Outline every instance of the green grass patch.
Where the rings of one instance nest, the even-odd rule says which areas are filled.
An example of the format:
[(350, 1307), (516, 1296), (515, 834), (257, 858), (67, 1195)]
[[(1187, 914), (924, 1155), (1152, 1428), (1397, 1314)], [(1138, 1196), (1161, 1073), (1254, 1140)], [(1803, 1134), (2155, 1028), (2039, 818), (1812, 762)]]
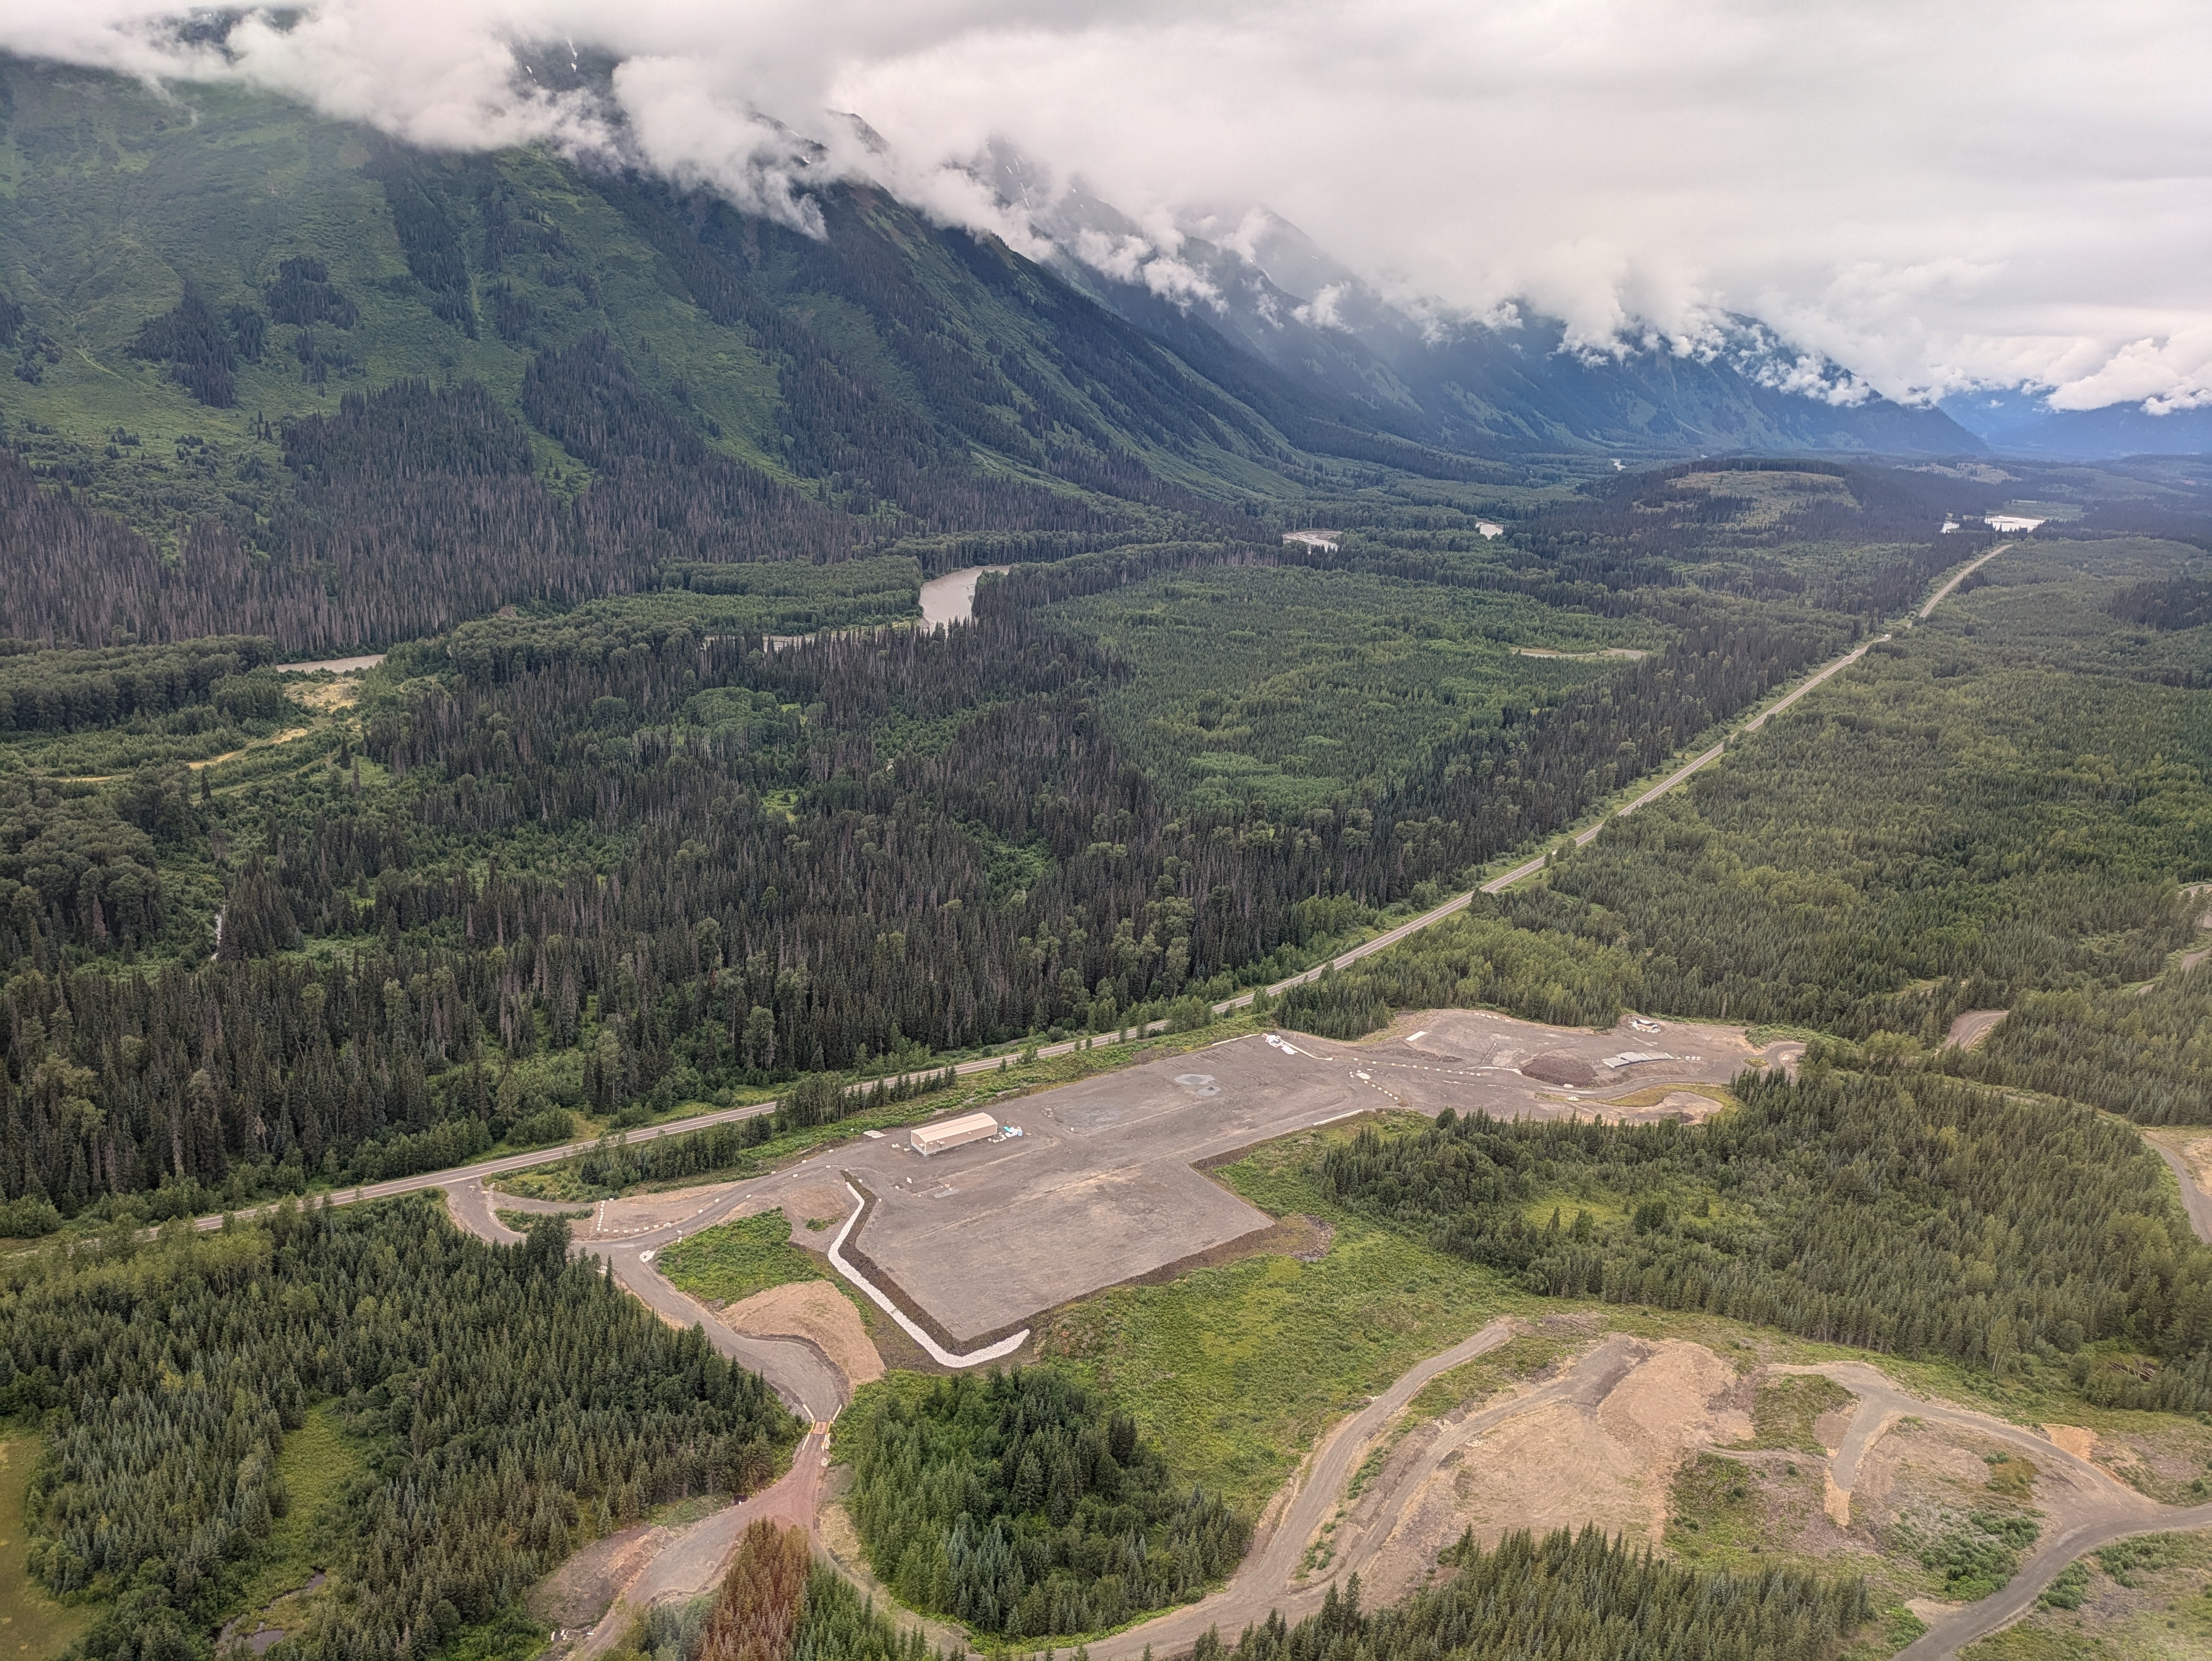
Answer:
[(488, 1621), (463, 1630), (442, 1647), (443, 1661), (526, 1661), (542, 1653), (546, 1646), (546, 1629), (518, 1604)]
[(1435, 1418), (1496, 1394), (1550, 1365), (1573, 1348), (1576, 1341), (1548, 1333), (1520, 1334), (1499, 1348), (1435, 1378), (1411, 1401), (1406, 1417), (1409, 1422), (1417, 1423)]
[(1431, 747), (1499, 723), (1503, 709), (1555, 703), (1571, 689), (1620, 669), (1618, 659), (1521, 656), (1518, 645), (1579, 654), (1613, 647), (1660, 648), (1667, 636), (1648, 621), (1607, 619), (1486, 590), (1449, 587), (1358, 572), (1223, 567), (1167, 575), (1049, 607), (1044, 615), (1092, 636), (1135, 671), (1102, 700), (1107, 719), (1136, 757), (1174, 793), (1203, 802), (1242, 802), (1255, 795), (1286, 807), (1306, 806), (1401, 776)]
[[(2142, 1536), (2123, 1540), (2100, 1549), (2094, 1554), (2099, 1567), (2119, 1585), (2133, 1590), (2141, 1590), (2153, 1574), (2192, 1559), (2188, 1536), (2171, 1534)], [(2194, 1561), (2202, 1561), (2202, 1550), (2193, 1554)]]
[(11, 1427), (0, 1434), (0, 1661), (48, 1661), (78, 1639), (98, 1616), (94, 1606), (65, 1606), (52, 1598), (29, 1577), (27, 1566), (28, 1519), (25, 1512), (27, 1491), (41, 1455), (40, 1439), (30, 1431)]
[(1918, 1555), (1923, 1567), (1940, 1576), (1942, 1597), (1955, 1602), (1972, 1603), (2005, 1587), (2019, 1567), (2021, 1555), (2038, 1539), (2041, 1529), (2035, 1518), (2008, 1513), (1978, 1511), (1953, 1524), (1942, 1534), (1923, 1543)]
[(340, 1429), (336, 1403), (322, 1403), (306, 1411), (300, 1427), (286, 1435), (277, 1460), (277, 1473), (289, 1500), (283, 1516), (276, 1519), (241, 1589), (239, 1608), (253, 1611), (302, 1586), (319, 1571), (326, 1568), (337, 1545), (337, 1533), (345, 1520), (343, 1500), (349, 1485), (371, 1474), (362, 1445)]
[(1665, 1532), (1666, 1544), (1698, 1567), (1741, 1567), (1742, 1561), (1764, 1552), (1765, 1515), (1756, 1475), (1744, 1463), (1703, 1451), (1679, 1470), (1670, 1491), (1669, 1512)]
[(660, 1252), (657, 1263), (663, 1273), (676, 1287), (703, 1302), (719, 1308), (776, 1285), (827, 1278), (814, 1258), (789, 1242), (790, 1221), (780, 1208), (733, 1220), (703, 1231)]
[(2037, 1467), (2031, 1460), (2001, 1451), (1986, 1457), (1991, 1472), (1986, 1486), (1989, 1491), (2024, 1502), (2031, 1500)]
[(2061, 1572), (2039, 1597), (2039, 1603), (2045, 1607), (2072, 1610), (2079, 1609), (2087, 1598), (2089, 1584), (2088, 1568), (2085, 1563), (2077, 1561)]
[(1795, 1375), (1772, 1378), (1761, 1382), (1753, 1404), (1753, 1437), (1746, 1445), (1751, 1448), (1796, 1450), (1817, 1457), (1827, 1451), (1814, 1432), (1814, 1423), (1822, 1415), (1849, 1406), (1856, 1398), (1842, 1386), (1820, 1375)]
[(1072, 1361), (1159, 1445), (1181, 1479), (1222, 1494), (1241, 1515), (1255, 1516), (1321, 1431), (1424, 1357), (1436, 1354), (1500, 1314), (1530, 1310), (1535, 1302), (1498, 1274), (1444, 1255), (1328, 1205), (1303, 1173), (1322, 1140), (1313, 1133), (1262, 1148), (1214, 1176), (1272, 1214), (1305, 1213), (1323, 1218), (1335, 1231), (1329, 1250), (1315, 1262), (1269, 1255), (1194, 1271), (1168, 1285), (1114, 1288), (1054, 1316), (1038, 1340), (1043, 1354)]

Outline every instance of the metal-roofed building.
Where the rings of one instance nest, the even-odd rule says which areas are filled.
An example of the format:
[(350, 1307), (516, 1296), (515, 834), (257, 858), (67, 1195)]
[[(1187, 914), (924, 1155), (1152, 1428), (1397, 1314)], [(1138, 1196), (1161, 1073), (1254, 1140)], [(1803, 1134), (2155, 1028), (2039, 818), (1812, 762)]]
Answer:
[(1000, 1126), (995, 1115), (987, 1111), (978, 1111), (945, 1122), (915, 1128), (909, 1135), (912, 1147), (925, 1157), (957, 1147), (993, 1137), (999, 1133)]

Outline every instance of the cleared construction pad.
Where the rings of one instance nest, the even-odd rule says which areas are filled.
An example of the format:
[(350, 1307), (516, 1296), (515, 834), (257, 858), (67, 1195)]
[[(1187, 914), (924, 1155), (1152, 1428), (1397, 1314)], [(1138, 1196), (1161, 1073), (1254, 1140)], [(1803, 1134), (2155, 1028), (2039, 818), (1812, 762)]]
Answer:
[[(963, 1351), (1030, 1322), (1038, 1313), (1105, 1287), (1168, 1271), (1267, 1228), (1273, 1220), (1196, 1169), (1275, 1137), (1364, 1112), (1401, 1107), (1537, 1116), (1600, 1111), (1627, 1117), (1696, 1117), (1712, 1100), (1654, 1086), (1725, 1082), (1748, 1062), (1794, 1060), (1783, 1048), (1755, 1051), (1738, 1028), (1650, 1023), (1601, 1032), (1540, 1025), (1477, 1012), (1448, 1011), (1406, 1019), (1371, 1042), (1346, 1045), (1290, 1032), (1244, 1037), (994, 1105), (992, 1115), (1022, 1135), (946, 1148), (925, 1159), (893, 1137), (849, 1143), (776, 1178), (746, 1184), (748, 1210), (781, 1204), (793, 1217), (821, 1215), (833, 1171), (869, 1198), (871, 1211), (846, 1246), (848, 1255), (946, 1343)], [(1638, 1105), (1606, 1107), (1607, 1097), (1631, 1097)]]

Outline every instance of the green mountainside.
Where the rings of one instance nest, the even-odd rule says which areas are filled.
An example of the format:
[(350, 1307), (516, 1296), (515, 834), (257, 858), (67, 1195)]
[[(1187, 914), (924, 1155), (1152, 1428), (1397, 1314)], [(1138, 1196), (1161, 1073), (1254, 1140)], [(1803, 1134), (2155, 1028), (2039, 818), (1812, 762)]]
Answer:
[[(0, 519), (13, 548), (0, 596), (11, 632), (97, 639), (258, 632), (299, 653), (386, 644), (521, 600), (573, 601), (655, 586), (671, 563), (905, 552), (929, 568), (1187, 535), (1269, 539), (1382, 474), (1504, 485), (1516, 470), (1401, 435), (1360, 399), (1271, 367), (1200, 313), (1122, 316), (998, 243), (936, 226), (875, 189), (832, 183), (813, 192), (827, 230), (819, 239), (653, 181), (579, 168), (542, 151), (435, 155), (240, 89), (191, 86), (167, 98), (111, 76), (0, 58)], [(1827, 442), (1833, 432), (1775, 419), (1775, 394), (1708, 365), (1627, 370), (1597, 402), (1559, 389), (1601, 372), (1562, 360), (1539, 377), (1490, 387), (1526, 415), (1449, 430), (1526, 466), (1541, 446), (1583, 453), (1612, 437), (1637, 452), (1666, 441)], [(1663, 414), (1672, 377), (1687, 425)]]
[[(2148, 1445), (2146, 1495), (2204, 1494), (2212, 1427), (2212, 1262), (2140, 1128), (2212, 1124), (2212, 479), (2197, 462), (1993, 463), (1930, 412), (1784, 397), (1747, 322), (1735, 359), (1581, 361), (1541, 326), (1414, 344), (1374, 307), (1359, 333), (1175, 309), (929, 221), (869, 188), (821, 186), (822, 237), (543, 151), (434, 155), (235, 88), (176, 90), (0, 58), (0, 1592), (26, 1660), (170, 1661), (536, 1661), (556, 1620), (612, 1661), (925, 1656), (900, 1603), (1004, 1644), (1082, 1641), (1231, 1574), (1265, 1494), (1338, 1412), (1494, 1315), (1540, 1309), (1650, 1337), (1851, 1344), (1919, 1388)], [(1805, 1044), (1796, 1069), (1738, 1078), (1720, 1114), (1678, 1124), (1670, 1086), (1563, 1100), (1561, 1123), (1375, 1111), (1239, 1157), (1221, 1180), (1288, 1226), (1041, 1315), (1020, 1374), (868, 1384), (836, 1427), (872, 1603), (761, 1521), (713, 1603), (660, 1602), (642, 1620), (555, 1612), (543, 1576), (617, 1529), (671, 1530), (776, 1478), (813, 1494), (818, 1442), (700, 1335), (665, 1327), (541, 1215), (499, 1248), (427, 1195), (326, 1209), (373, 1184), (531, 1151), (549, 1164), (505, 1177), (564, 1202), (764, 1171), (805, 1150), (1128, 1063), (1130, 1030), (1204, 1045), (1223, 1001), (1324, 964), (1461, 895), (1449, 916), (1231, 1018), (1353, 1041), (1413, 1010), (1468, 1006), (1602, 1030), (1627, 1013), (1749, 1024)], [(1655, 1539), (1468, 1535), (1403, 1602), (1363, 1612), (1354, 1575), (1310, 1616), (1199, 1639), (1200, 1661), (1477, 1654), (1533, 1632), (1549, 1655), (1875, 1657), (1922, 1624), (1826, 1527), (1817, 1466), (1780, 1551), (1698, 1530), (1686, 1494), (1716, 1471), (1734, 1518), (1846, 1391), (1803, 1378), (1796, 1440), (1706, 1450), (1680, 1472)], [(662, 1269), (714, 1304), (819, 1273), (811, 1206), (690, 1233)], [(1972, 1459), (1977, 1556), (1992, 1586), (2026, 1566), (2033, 1467)], [(1431, 1379), (1400, 1428), (1567, 1354), (1555, 1326)], [(964, 626), (917, 627), (929, 578), (983, 563)], [(679, 1259), (736, 1250), (776, 1269), (710, 1288)], [(1887, 1533), (1886, 1559), (1936, 1571), (1952, 1535)], [(1389, 1472), (1394, 1429), (1348, 1480), (1347, 1505)], [(1770, 721), (1746, 717), (1826, 665), (1836, 672)]]

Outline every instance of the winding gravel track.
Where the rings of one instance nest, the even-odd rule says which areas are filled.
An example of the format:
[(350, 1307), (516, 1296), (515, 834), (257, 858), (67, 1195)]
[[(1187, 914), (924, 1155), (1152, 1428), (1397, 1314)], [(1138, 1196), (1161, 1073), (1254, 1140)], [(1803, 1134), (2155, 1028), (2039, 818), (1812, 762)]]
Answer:
[(2041, 1593), (2067, 1566), (2089, 1552), (2128, 1536), (2154, 1532), (2191, 1530), (2212, 1527), (2212, 1504), (2185, 1509), (2160, 1508), (2153, 1517), (2084, 1516), (2072, 1520), (2043, 1540), (2002, 1591), (1937, 1619), (1923, 1636), (1897, 1653), (1893, 1661), (1938, 1661), (2030, 1614)]
[(1148, 1646), (1157, 1654), (1170, 1654), (1190, 1646), (1216, 1625), (1231, 1635), (1279, 1607), (1287, 1613), (1324, 1595), (1321, 1582), (1307, 1591), (1294, 1585), (1310, 1541), (1331, 1513), (1353, 1470), (1376, 1438), (1432, 1378), (1509, 1341), (1516, 1328), (1504, 1319), (1492, 1322), (1464, 1341), (1416, 1365), (1323, 1439), (1293, 1482), (1297, 1485), (1280, 1521), (1260, 1540), (1226, 1586), (1201, 1601), (1088, 1646), (1096, 1661), (1116, 1661), (1140, 1656)]
[[(650, 1263), (656, 1245), (675, 1237), (680, 1227), (707, 1226), (743, 1202), (744, 1196), (733, 1191), (695, 1217), (616, 1241), (582, 1240), (576, 1249), (609, 1262), (617, 1281), (665, 1319), (679, 1327), (698, 1326), (720, 1354), (763, 1377), (790, 1408), (811, 1421), (833, 1420), (850, 1398), (844, 1377), (817, 1346), (799, 1338), (757, 1336), (734, 1332), (714, 1311), (676, 1287)], [(499, 1221), (482, 1182), (454, 1183), (446, 1189), (448, 1208), (459, 1226), (495, 1244), (514, 1244), (524, 1237)], [(496, 1208), (548, 1212), (575, 1209), (550, 1202), (522, 1201), (500, 1195)]]
[(2146, 1143), (2167, 1164), (2178, 1181), (2180, 1196), (2192, 1228), (2201, 1240), (2212, 1244), (2212, 1196), (2203, 1188), (2179, 1152), (2158, 1141), (2146, 1137)]
[(1781, 1370), (1821, 1373), (1854, 1392), (1861, 1403), (1829, 1468), (1836, 1488), (1850, 1492), (1860, 1463), (1879, 1438), (1905, 1416), (1976, 1432), (2016, 1448), (2063, 1481), (2069, 1490), (2057, 1526), (2043, 1538), (2003, 1590), (1936, 1617), (1922, 1637), (1899, 1652), (1894, 1661), (1937, 1661), (2021, 1618), (2059, 1573), (2085, 1553), (2131, 1535), (2212, 1527), (2212, 1505), (2185, 1508), (2167, 1506), (2121, 1483), (2103, 1468), (2063, 1449), (2030, 1429), (1978, 1411), (1916, 1396), (1899, 1389), (1878, 1370), (1862, 1362)]

